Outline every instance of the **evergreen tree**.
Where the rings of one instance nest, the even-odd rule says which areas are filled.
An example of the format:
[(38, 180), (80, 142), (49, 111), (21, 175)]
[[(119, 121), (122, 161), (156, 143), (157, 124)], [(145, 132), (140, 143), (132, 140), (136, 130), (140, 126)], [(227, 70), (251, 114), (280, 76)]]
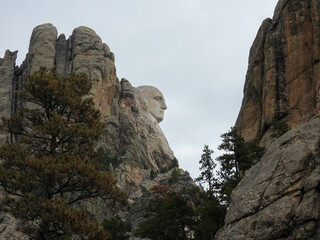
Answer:
[(196, 239), (201, 240), (213, 240), (215, 236), (218, 231), (224, 224), (224, 220), (226, 212), (226, 207), (220, 203), (219, 199), (214, 195), (206, 192), (201, 194), (199, 198), (200, 202), (197, 207), (196, 211), (198, 218), (197, 224), (195, 230), (195, 235)]
[(150, 190), (152, 193), (152, 197), (149, 202), (146, 212), (147, 220), (140, 224), (139, 227), (135, 233), (137, 236), (150, 238), (154, 240), (184, 240), (189, 238), (194, 226), (194, 212), (192, 208), (188, 205), (187, 201), (184, 197), (177, 193), (172, 191), (171, 187), (162, 185), (154, 185)]
[(220, 202), (216, 195), (219, 191), (218, 179), (215, 177), (216, 173), (216, 164), (211, 156), (213, 151), (209, 149), (208, 145), (205, 145), (199, 162), (200, 166), (200, 176), (194, 180), (200, 184), (208, 187), (203, 190), (199, 189), (195, 192), (199, 200), (196, 204), (196, 210), (198, 217), (197, 225), (195, 232), (196, 239), (207, 240), (213, 240), (215, 235), (219, 229), (223, 226), (224, 222), (225, 212), (225, 208)]
[(216, 166), (211, 156), (212, 155), (214, 151), (210, 149), (208, 145), (205, 145), (203, 151), (203, 153), (199, 162), (200, 166), (200, 176), (194, 180), (207, 186), (209, 191), (212, 192), (214, 191), (215, 184), (217, 180), (214, 176), (214, 170)]
[(118, 218), (113, 218), (109, 220), (105, 219), (102, 224), (104, 229), (111, 235), (110, 239), (113, 240), (128, 240), (130, 237), (128, 233), (129, 232), (131, 231), (131, 224), (123, 221), (117, 217)]
[[(264, 149), (250, 143), (246, 143), (244, 139), (239, 132), (235, 128), (231, 128), (231, 130), (221, 135), (222, 142), (217, 149), (222, 150), (226, 152), (217, 158), (218, 163), (217, 165), (211, 157), (212, 152), (206, 144), (199, 162), (200, 166), (200, 176), (194, 180), (208, 187), (203, 189), (197, 189), (194, 193), (198, 198), (198, 202), (196, 202), (196, 211), (198, 219), (195, 231), (195, 235), (196, 239), (207, 240), (213, 240), (215, 235), (224, 224), (224, 219), (230, 199), (231, 192), (236, 187), (244, 173), (248, 169), (261, 158)], [(218, 164), (219, 169), (216, 169)]]
[(16, 141), (0, 146), (0, 184), (6, 193), (1, 205), (3, 211), (7, 211), (23, 221), (23, 225), (20, 230), (35, 240), (64, 239), (69, 239), (76, 235), (88, 239), (108, 239), (108, 234), (85, 211), (75, 207), (75, 204), (87, 199), (99, 197), (110, 203), (116, 201), (125, 201), (127, 195), (115, 187), (116, 181), (113, 177), (99, 170), (98, 163), (94, 161), (96, 143), (101, 135), (104, 125), (101, 121), (100, 112), (95, 109), (93, 99), (89, 97), (91, 85), (86, 75), (72, 75), (65, 77), (59, 77), (54, 70), (49, 71), (43, 68), (29, 76), (29, 81), (24, 84), (24, 89), (17, 94), (25, 105), (16, 114), (9, 118), (3, 118), (1, 126), (3, 133), (9, 133)]
[(291, 129), (287, 123), (280, 120), (274, 119), (272, 122), (272, 134), (269, 136), (274, 140), (278, 138)]
[(264, 149), (254, 144), (246, 143), (244, 139), (237, 129), (231, 126), (231, 130), (221, 135), (222, 139), (222, 143), (218, 147), (219, 150), (223, 150), (226, 152), (217, 158), (221, 166), (220, 170), (218, 171), (219, 181), (219, 185), (221, 200), (229, 204), (230, 196), (232, 191), (237, 185), (246, 171), (263, 156)]

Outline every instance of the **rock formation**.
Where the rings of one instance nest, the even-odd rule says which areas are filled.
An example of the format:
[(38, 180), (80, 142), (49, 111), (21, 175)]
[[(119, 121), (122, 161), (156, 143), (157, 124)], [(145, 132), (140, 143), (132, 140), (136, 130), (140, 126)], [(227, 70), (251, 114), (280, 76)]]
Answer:
[[(15, 66), (16, 52), (7, 51), (4, 58), (0, 62), (1, 97), (0, 110), (1, 116), (10, 116), (20, 104), (13, 96), (13, 91), (21, 89), (23, 82), (27, 81), (27, 75), (43, 66), (49, 69), (55, 67), (60, 75), (75, 73), (86, 73), (93, 84), (92, 95), (97, 106), (100, 110), (107, 125), (99, 145), (108, 151), (112, 156), (121, 159), (121, 166), (114, 166), (115, 174), (121, 186), (130, 192), (136, 190), (143, 180), (149, 178), (151, 170), (158, 172), (169, 168), (176, 159), (158, 123), (163, 119), (163, 111), (166, 107), (162, 93), (154, 87), (133, 88), (127, 79), (118, 80), (114, 60), (114, 55), (109, 48), (93, 30), (86, 27), (77, 27), (67, 40), (63, 33), (57, 37), (57, 29), (51, 24), (43, 24), (34, 29), (30, 40), (29, 51), (23, 64), (19, 67)], [(152, 112), (158, 114), (156, 117)]]
[(320, 66), (319, 62), (320, 58), (320, 26), (319, 1), (315, 0), (280, 0), (276, 8), (273, 19), (266, 19), (262, 24), (255, 39), (250, 51), (249, 63), (244, 90), (244, 96), (242, 106), (235, 126), (240, 129), (246, 140), (258, 142), (263, 146), (269, 145), (268, 138), (270, 134), (270, 127), (273, 119), (281, 120), (288, 123), (290, 127), (297, 127), (302, 123), (306, 122), (313, 116), (320, 112), (319, 96), (320, 78)]
[[(17, 55), (17, 51), (15, 52), (11, 52), (7, 50), (3, 59), (1, 57), (0, 60), (0, 82), (1, 86), (0, 91), (0, 110), (1, 116), (5, 116), (6, 117), (10, 116), (12, 111), (13, 111), (13, 90), (14, 92), (13, 85), (12, 87), (14, 77), (15, 63)], [(4, 135), (0, 136), (0, 141), (2, 142), (9, 141), (10, 136), (2, 136)]]
[(226, 225), (218, 234), (217, 240), (257, 239), (261, 240), (274, 239), (320, 239), (320, 200), (320, 157), (319, 153), (320, 149), (320, 115), (317, 115), (308, 122), (301, 125), (299, 128), (291, 130), (271, 144), (262, 159), (247, 172), (242, 180), (232, 194), (232, 197), (228, 212), (225, 219)]
[[(149, 86), (142, 86), (134, 89), (132, 93), (126, 89), (121, 92), (125, 99), (120, 106), (126, 109), (128, 101), (132, 103), (130, 109), (122, 111), (119, 116), (120, 122), (120, 135), (121, 145), (127, 149), (126, 153), (121, 158), (123, 161), (115, 171), (121, 185), (124, 183), (127, 189), (131, 189), (131, 185), (135, 189), (143, 180), (149, 178), (151, 169), (155, 172), (162, 172), (173, 167), (176, 160), (158, 123), (162, 121), (164, 112), (166, 105), (162, 93), (156, 88)], [(129, 87), (128, 81), (122, 78), (121, 85)], [(130, 112), (133, 106), (133, 113)]]
[[(57, 29), (51, 24), (43, 24), (34, 29), (30, 40), (29, 51), (22, 65), (18, 67), (15, 63), (17, 52), (6, 51), (4, 59), (0, 59), (0, 116), (11, 116), (22, 103), (17, 100), (13, 93), (23, 88), (23, 83), (28, 80), (28, 75), (37, 70), (42, 66), (48, 69), (56, 68), (58, 74), (64, 76), (73, 73), (86, 73), (91, 81), (93, 88), (91, 94), (106, 123), (106, 127), (99, 143), (99, 147), (109, 153), (110, 157), (119, 159), (118, 164), (111, 167), (120, 187), (129, 193), (129, 201), (132, 206), (130, 210), (136, 213), (131, 216), (125, 209), (107, 209), (103, 202), (87, 202), (85, 207), (100, 220), (107, 216), (120, 215), (123, 219), (132, 220), (135, 227), (143, 216), (143, 209), (147, 200), (142, 191), (142, 187), (149, 188), (154, 184), (165, 181), (170, 175), (170, 169), (177, 167), (177, 161), (159, 125), (163, 118), (164, 111), (167, 107), (162, 93), (157, 89), (150, 86), (132, 87), (131, 83), (125, 79), (117, 80), (114, 55), (109, 48), (92, 29), (85, 27), (77, 27), (67, 40), (64, 34), (57, 36)], [(9, 216), (5, 216), (9, 221), (5, 221), (0, 224), (0, 239), (24, 239), (12, 231), (16, 222)], [(176, 190), (186, 189), (195, 186), (188, 173), (181, 171), (181, 178), (186, 180), (175, 186)], [(150, 179), (150, 172), (161, 173), (154, 180)], [(9, 141), (13, 136), (7, 136), (1, 135), (2, 142)], [(133, 219), (132, 216), (140, 216)]]
[[(313, 0), (280, 0), (276, 8), (273, 19), (266, 19), (262, 24), (250, 51), (249, 64), (244, 90), (244, 96), (242, 106), (236, 124), (247, 141), (255, 141), (268, 148), (260, 161), (248, 171), (232, 194), (224, 228), (216, 236), (217, 240), (257, 239), (261, 240), (274, 239), (320, 239), (320, 167), (320, 114), (319, 100), (320, 74), (320, 2)], [(281, 120), (289, 124), (293, 128), (274, 142), (270, 140), (271, 125), (273, 119)]]

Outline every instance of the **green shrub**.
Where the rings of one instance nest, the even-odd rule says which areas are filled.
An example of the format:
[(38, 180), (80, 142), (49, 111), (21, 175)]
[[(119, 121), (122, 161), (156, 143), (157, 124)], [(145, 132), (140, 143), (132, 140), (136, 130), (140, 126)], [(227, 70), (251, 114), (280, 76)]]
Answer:
[(284, 134), (291, 129), (287, 123), (280, 120), (274, 119), (272, 122), (272, 135), (271, 133), (270, 137), (275, 140)]
[(130, 236), (126, 233), (129, 232), (130, 232), (132, 227), (130, 222), (125, 222), (121, 220), (121, 219), (117, 217), (118, 218), (113, 218), (109, 220), (105, 218), (102, 224), (105, 231), (106, 230), (111, 236), (111, 238), (109, 239), (116, 240), (126, 240), (130, 238)]
[(168, 168), (169, 167), (165, 167), (161, 169), (160, 168), (160, 173), (167, 173), (169, 171)]
[(171, 175), (169, 179), (169, 183), (172, 184), (179, 178), (180, 172), (178, 168), (175, 168), (171, 173)]
[(155, 177), (156, 179), (157, 174), (158, 176), (158, 171), (151, 170), (150, 173), (150, 178), (152, 181)]
[(174, 158), (169, 166), (169, 170), (173, 169), (174, 168), (178, 168), (179, 166), (178, 160), (174, 157)]
[(111, 170), (110, 168), (112, 165), (112, 168), (116, 168), (121, 162), (116, 156), (112, 156), (101, 147), (99, 147), (96, 154), (96, 161), (100, 163), (101, 166), (101, 170), (105, 171), (109, 171)]

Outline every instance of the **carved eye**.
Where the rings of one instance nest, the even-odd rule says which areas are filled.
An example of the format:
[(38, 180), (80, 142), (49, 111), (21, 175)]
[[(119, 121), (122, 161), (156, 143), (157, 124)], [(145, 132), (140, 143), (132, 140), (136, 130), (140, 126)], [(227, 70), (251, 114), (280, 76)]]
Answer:
[(161, 101), (163, 98), (159, 96), (154, 98), (156, 101)]

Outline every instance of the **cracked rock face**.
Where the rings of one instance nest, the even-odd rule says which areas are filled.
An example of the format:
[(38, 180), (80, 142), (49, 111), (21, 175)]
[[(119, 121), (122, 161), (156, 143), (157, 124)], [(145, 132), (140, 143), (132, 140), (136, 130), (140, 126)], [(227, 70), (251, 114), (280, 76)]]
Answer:
[[(320, 114), (320, 73), (320, 2), (316, 0), (279, 0), (272, 19), (266, 19), (261, 26), (250, 50), (249, 63), (244, 90), (244, 96), (240, 112), (235, 126), (240, 129), (246, 141), (253, 141), (267, 148), (266, 152), (260, 161), (248, 171), (232, 194), (231, 201), (225, 220), (225, 226), (217, 235), (217, 240), (257, 239), (261, 240), (288, 239), (320, 239)], [(293, 129), (272, 143), (270, 136), (273, 119), (283, 120)]]
[[(67, 40), (64, 34), (57, 36), (57, 30), (51, 23), (40, 25), (34, 28), (30, 40), (29, 51), (23, 64), (19, 67), (15, 66), (17, 52), (7, 51), (4, 58), (0, 60), (0, 116), (10, 116), (21, 105), (12, 94), (15, 90), (20, 90), (28, 75), (37, 70), (42, 66), (48, 69), (55, 67), (59, 75), (63, 76), (73, 73), (86, 73), (92, 83), (92, 96), (107, 125), (102, 136), (99, 145), (107, 151), (112, 156), (121, 160), (120, 166), (113, 166), (119, 185), (130, 192), (135, 191), (143, 181), (150, 177), (150, 171), (159, 172), (164, 169), (168, 169), (175, 157), (158, 123), (163, 120), (164, 111), (167, 107), (162, 93), (154, 87), (144, 86), (134, 88), (128, 80), (124, 79), (120, 82), (117, 77), (113, 54), (110, 49), (92, 29), (82, 26), (75, 29)], [(0, 136), (4, 140), (8, 141), (11, 136)]]
[[(149, 86), (134, 88), (127, 79), (117, 79), (114, 55), (109, 48), (93, 30), (83, 26), (76, 28), (68, 39), (62, 34), (57, 37), (57, 29), (51, 24), (42, 24), (35, 28), (30, 39), (29, 51), (23, 64), (19, 67), (15, 65), (17, 52), (7, 51), (4, 58), (0, 58), (0, 116), (9, 116), (15, 113), (22, 103), (15, 98), (13, 91), (22, 89), (23, 83), (27, 81), (28, 75), (37, 70), (42, 66), (48, 69), (55, 67), (59, 75), (63, 76), (73, 73), (86, 73), (92, 83), (92, 90), (91, 94), (97, 107), (101, 112), (106, 125), (99, 144), (110, 156), (119, 159), (120, 165), (111, 167), (119, 185), (129, 193), (132, 204), (139, 200), (142, 185), (150, 179), (150, 172), (164, 172), (170, 169), (176, 159), (159, 125), (163, 119), (164, 111), (167, 107), (162, 93), (156, 88)], [(3, 216), (5, 221), (0, 224), (0, 239), (24, 239), (16, 234), (15, 227), (18, 222), (11, 217)], [(109, 213), (105, 205), (86, 202), (85, 204), (93, 215), (101, 220), (109, 214), (117, 214), (118, 209), (114, 209), (114, 213)], [(190, 184), (183, 184), (184, 188), (193, 187), (193, 182), (189, 175), (185, 174)], [(10, 136), (0, 135), (1, 142), (10, 141)], [(153, 184), (159, 183), (152, 180)], [(12, 233), (12, 238), (8, 237)], [(142, 212), (138, 214), (143, 216)]]
[[(0, 60), (0, 87), (1, 85), (0, 92), (0, 110), (1, 116), (8, 117), (11, 115), (12, 107), (13, 95), (12, 82), (14, 77), (14, 73), (15, 63), (17, 56), (17, 51), (13, 52), (11, 52), (7, 50), (3, 59), (1, 57)], [(2, 134), (0, 136), (0, 141), (3, 142), (8, 142), (10, 138), (10, 136)]]
[(318, 114), (308, 122), (303, 124), (299, 128), (291, 130), (271, 144), (262, 159), (247, 172), (242, 180), (232, 194), (230, 206), (225, 220), (227, 225), (218, 233), (217, 238), (218, 240), (255, 239), (263, 240), (272, 239), (320, 239), (320, 154), (320, 117)]
[(240, 129), (246, 141), (254, 141), (259, 143), (263, 146), (267, 146), (270, 144), (269, 137), (271, 129), (272, 119), (279, 119), (288, 123), (290, 127), (294, 128), (307, 121), (313, 116), (320, 113), (320, 33), (320, 4), (318, 0), (280, 0), (276, 8), (273, 19), (266, 19), (262, 24), (255, 39), (250, 51), (249, 63), (244, 90), (244, 96), (240, 112), (235, 126)]

